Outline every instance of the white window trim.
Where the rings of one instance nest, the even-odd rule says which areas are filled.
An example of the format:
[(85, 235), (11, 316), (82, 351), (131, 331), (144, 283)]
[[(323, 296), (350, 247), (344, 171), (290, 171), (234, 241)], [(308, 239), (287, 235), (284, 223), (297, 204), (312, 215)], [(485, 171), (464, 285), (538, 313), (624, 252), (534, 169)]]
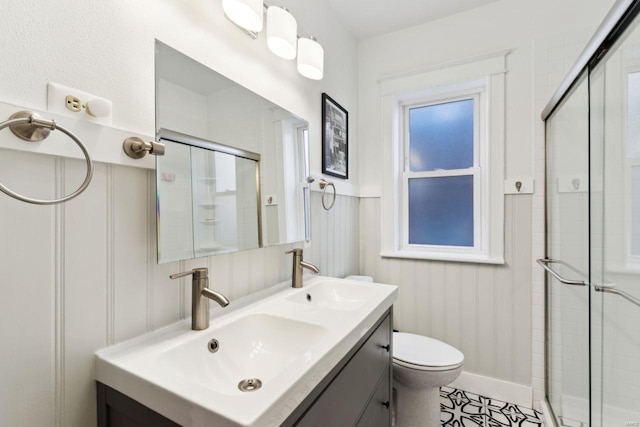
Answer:
[[(622, 240), (623, 265), (616, 269), (620, 271), (634, 271), (636, 272), (640, 270), (640, 255), (633, 255), (631, 246), (632, 244), (631, 238), (632, 228), (632, 194), (631, 171), (633, 167), (640, 166), (640, 158), (629, 157), (628, 152), (628, 143), (629, 139), (628, 130), (628, 111), (622, 115), (623, 125), (623, 137), (624, 145), (621, 151), (623, 157), (622, 162), (624, 168), (622, 188), (623, 212), (622, 225), (623, 223)], [(627, 65), (622, 82), (623, 88), (623, 104), (626, 108), (629, 102), (629, 95), (628, 79), (630, 74), (635, 73), (640, 73), (640, 63), (634, 62)]]
[(627, 257), (626, 268), (635, 271), (640, 271), (640, 255), (632, 253), (632, 243), (631, 239), (632, 227), (632, 207), (631, 192), (633, 189), (631, 181), (631, 172), (633, 167), (640, 167), (640, 159), (636, 158), (628, 158), (627, 156), (625, 167), (625, 195), (628, 197), (625, 197), (625, 218), (624, 222), (626, 230), (625, 235), (625, 253)]
[[(500, 52), (495, 55), (456, 64), (449, 67), (434, 67), (427, 71), (386, 79), (380, 82), (382, 109), (382, 131), (383, 137), (382, 164), (381, 233), (381, 256), (387, 257), (498, 264), (504, 264), (504, 161), (505, 83), (506, 57), (509, 52)], [(419, 248), (406, 244), (405, 232), (406, 222), (404, 209), (406, 198), (403, 182), (406, 178), (403, 174), (405, 161), (402, 138), (405, 131), (403, 116), (404, 107), (426, 99), (449, 98), (470, 93), (480, 93), (481, 102), (486, 102), (486, 117), (481, 117), (479, 131), (487, 143), (473, 155), (487, 156), (488, 167), (482, 169), (482, 187), (478, 187), (484, 197), (473, 199), (480, 204), (481, 213), (486, 219), (478, 231), (481, 235), (479, 247), (474, 249), (439, 246), (428, 248), (421, 244)]]

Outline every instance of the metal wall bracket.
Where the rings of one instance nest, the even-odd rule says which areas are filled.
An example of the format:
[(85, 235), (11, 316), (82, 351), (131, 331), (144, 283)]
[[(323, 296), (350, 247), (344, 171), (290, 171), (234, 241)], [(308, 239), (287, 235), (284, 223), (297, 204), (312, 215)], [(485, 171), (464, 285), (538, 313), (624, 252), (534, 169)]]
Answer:
[(43, 119), (39, 116), (31, 111), (19, 111), (10, 116), (9, 120), (20, 119), (29, 119), (18, 124), (10, 125), (10, 129), (14, 135), (25, 141), (34, 142), (38, 142), (42, 141), (48, 137), (51, 130), (56, 130), (56, 124), (54, 120), (49, 120)]
[(165, 145), (154, 141), (150, 142), (146, 142), (138, 137), (128, 137), (123, 143), (123, 150), (128, 156), (134, 159), (140, 159), (146, 156), (147, 153), (160, 156), (163, 156), (165, 152)]

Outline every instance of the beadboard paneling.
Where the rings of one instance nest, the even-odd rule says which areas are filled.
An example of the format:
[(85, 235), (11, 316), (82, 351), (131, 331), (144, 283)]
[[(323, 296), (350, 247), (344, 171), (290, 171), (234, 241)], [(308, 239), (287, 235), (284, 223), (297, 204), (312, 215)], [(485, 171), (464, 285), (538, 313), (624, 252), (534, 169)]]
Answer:
[[(56, 347), (58, 343), (55, 336), (56, 314), (56, 277), (59, 270), (56, 264), (56, 208), (49, 206), (26, 205), (0, 193), (0, 264), (2, 273), (0, 277), (0, 336), (2, 340), (2, 350), (0, 354), (0, 425), (20, 427), (53, 425), (56, 402)], [(0, 181), (13, 190), (32, 197), (51, 198), (55, 196), (56, 176), (56, 162), (50, 158), (29, 153), (2, 150), (0, 157)]]
[[(85, 379), (92, 377), (94, 372), (94, 360), (87, 355), (106, 345), (107, 311), (107, 265), (105, 261), (107, 253), (107, 234), (104, 226), (108, 217), (107, 200), (104, 196), (107, 184), (107, 167), (103, 164), (96, 164), (91, 186), (86, 190), (85, 197), (78, 197), (58, 208), (64, 211), (64, 230), (61, 230), (64, 237), (64, 249), (60, 255), (63, 256), (64, 278), (63, 306), (58, 306), (57, 310), (64, 316), (59, 338), (64, 344), (60, 349), (64, 360), (62, 374), (59, 381), (62, 387), (58, 394), (61, 400), (58, 410), (63, 411), (59, 418), (62, 425), (90, 425), (96, 418), (94, 401), (94, 386)], [(74, 189), (84, 177), (84, 161), (65, 159), (65, 190)]]
[(149, 330), (148, 318), (150, 307), (148, 301), (148, 276), (147, 263), (152, 261), (148, 259), (147, 243), (149, 239), (147, 222), (149, 221), (147, 174), (147, 170), (113, 166), (113, 198), (107, 202), (113, 204), (114, 240), (108, 243), (114, 246), (114, 266), (114, 337), (116, 343), (137, 336)]
[(400, 330), (422, 334), (444, 341), (460, 349), (465, 355), (465, 371), (511, 382), (527, 385), (531, 385), (531, 251), (532, 195), (505, 196), (505, 265), (496, 266), (479, 264), (380, 258), (380, 198), (362, 198), (360, 212), (361, 241), (360, 254), (361, 274), (373, 276), (377, 281), (399, 285), (399, 295), (394, 310), (394, 327)]
[[(359, 198), (337, 195), (334, 207), (328, 211), (322, 208), (320, 192), (311, 192), (311, 236), (312, 240), (311, 247), (305, 249), (304, 259), (320, 267), (320, 274), (335, 277), (343, 277), (348, 275), (359, 274), (359, 252), (360, 248), (359, 239)], [(287, 269), (291, 268), (289, 262)]]
[[(2, 271), (0, 282), (0, 333), (4, 348), (0, 355), (0, 376), (5, 387), (0, 388), (0, 425), (16, 427), (45, 426), (90, 427), (96, 424), (94, 373), (94, 353), (99, 349), (191, 316), (190, 279), (170, 280), (168, 274), (204, 265), (210, 269), (210, 286), (234, 300), (288, 279), (291, 274), (291, 255), (284, 254), (293, 244), (160, 265), (156, 265), (154, 171), (96, 163), (93, 181), (86, 192), (66, 204), (55, 206), (37, 206), (19, 202), (0, 193), (0, 260)], [(324, 275), (342, 276), (359, 273), (359, 199), (339, 195), (331, 212), (322, 209), (319, 192), (311, 192), (313, 240), (305, 252), (305, 260), (316, 264)], [(51, 198), (75, 189), (85, 173), (83, 161), (78, 160), (0, 149), (0, 181), (34, 197)]]

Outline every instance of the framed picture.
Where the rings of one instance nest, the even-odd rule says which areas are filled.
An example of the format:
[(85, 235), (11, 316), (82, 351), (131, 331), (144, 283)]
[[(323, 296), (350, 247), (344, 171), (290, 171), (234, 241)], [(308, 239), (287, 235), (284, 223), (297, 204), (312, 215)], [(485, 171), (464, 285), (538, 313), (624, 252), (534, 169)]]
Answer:
[(345, 179), (348, 179), (348, 112), (329, 96), (323, 92), (322, 97), (322, 173)]

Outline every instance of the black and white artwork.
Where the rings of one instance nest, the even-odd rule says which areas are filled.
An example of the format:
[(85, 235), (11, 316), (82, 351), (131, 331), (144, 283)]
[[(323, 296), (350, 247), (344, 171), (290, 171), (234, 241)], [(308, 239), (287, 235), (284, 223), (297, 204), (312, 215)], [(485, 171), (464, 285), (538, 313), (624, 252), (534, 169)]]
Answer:
[(325, 92), (322, 95), (322, 121), (323, 125), (322, 138), (322, 173), (345, 179), (348, 179), (348, 112), (329, 96)]

